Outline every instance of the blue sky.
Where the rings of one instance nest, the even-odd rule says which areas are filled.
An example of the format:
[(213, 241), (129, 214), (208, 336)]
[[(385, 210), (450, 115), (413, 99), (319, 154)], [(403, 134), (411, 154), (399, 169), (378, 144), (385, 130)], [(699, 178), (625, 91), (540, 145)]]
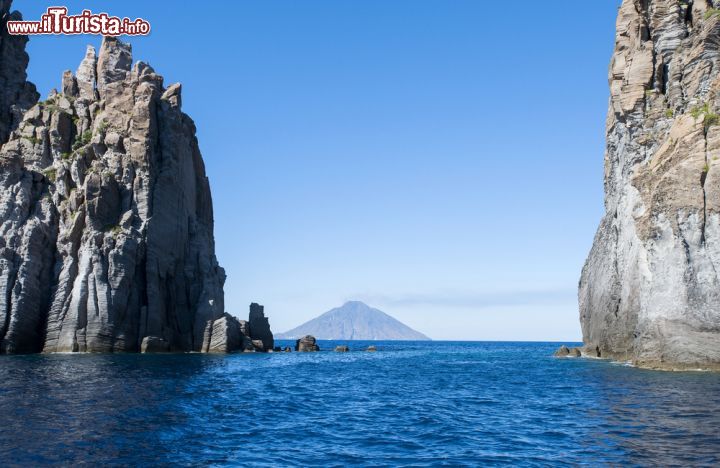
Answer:
[[(612, 52), (618, 1), (494, 2), (471, 0), (262, 0), (189, 2), (73, 0), (64, 2), (72, 14), (86, 8), (119, 16), (143, 17), (153, 25), (151, 36), (132, 39), (135, 60), (148, 61), (169, 83), (183, 82), (184, 109), (195, 121), (214, 197), (217, 256), (227, 272), (225, 309), (242, 318), (251, 300), (265, 304), (274, 331), (285, 331), (351, 298), (366, 301), (435, 339), (494, 340), (578, 340), (580, 336), (576, 296), (578, 277), (603, 210), (602, 182), (608, 63)], [(29, 76), (43, 95), (60, 84), (63, 69), (76, 69), (87, 44), (99, 45), (99, 37), (32, 37)], [(14, 0), (26, 19), (38, 19), (50, 1)]]

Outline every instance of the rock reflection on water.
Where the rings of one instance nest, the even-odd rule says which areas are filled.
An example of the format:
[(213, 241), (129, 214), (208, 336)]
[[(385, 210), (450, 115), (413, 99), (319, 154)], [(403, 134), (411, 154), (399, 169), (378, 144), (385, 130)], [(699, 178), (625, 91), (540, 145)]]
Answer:
[(289, 353), (219, 356), (205, 355), (72, 355), (0, 356), (0, 458), (6, 463), (25, 465), (82, 463), (213, 465), (436, 465), (597, 463), (602, 464), (717, 464), (720, 450), (720, 375), (709, 373), (667, 373), (646, 371), (600, 361), (550, 358), (556, 344), (528, 343), (469, 343), (379, 342), (376, 353), (364, 352), (369, 342), (319, 342), (324, 351), (349, 343), (351, 352)]
[(717, 373), (701, 372), (660, 372), (604, 364), (588, 380), (592, 386), (588, 391), (593, 391), (598, 406), (589, 413), (589, 418), (599, 421), (589, 435), (589, 448), (600, 442), (609, 449), (621, 452), (625, 461), (634, 464), (643, 464), (659, 463), (663, 465), (716, 464), (720, 459), (720, 377)]

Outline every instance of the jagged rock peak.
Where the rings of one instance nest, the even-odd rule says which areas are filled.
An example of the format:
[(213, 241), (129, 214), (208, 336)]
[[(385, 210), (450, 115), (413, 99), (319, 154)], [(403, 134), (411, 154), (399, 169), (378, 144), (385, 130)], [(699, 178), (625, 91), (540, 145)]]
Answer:
[(98, 98), (96, 91), (97, 77), (97, 55), (94, 47), (88, 46), (86, 51), (86, 55), (80, 64), (76, 72), (76, 79), (79, 90), (79, 97), (88, 100), (94, 100)]
[(720, 368), (720, 215), (720, 52), (717, 39), (720, 35), (720, 2), (701, 0), (624, 0), (618, 13), (616, 43), (609, 74), (611, 97), (607, 123), (607, 146), (605, 158), (605, 213), (582, 273), (579, 291), (580, 315), (585, 346), (582, 354), (633, 361), (652, 368)]
[[(61, 90), (29, 109), (0, 152), (0, 291), (0, 353), (61, 352), (208, 351), (205, 340), (209, 326), (218, 332), (211, 346), (220, 350), (223, 329), (234, 328), (224, 313), (224, 271), (218, 264), (214, 251), (212, 199), (192, 120), (181, 111), (180, 85), (164, 88), (162, 77), (141, 61), (133, 67), (130, 47), (115, 38), (104, 38), (98, 57), (89, 47), (75, 75), (64, 73)], [(6, 63), (24, 63), (6, 61), (4, 44), (0, 74), (8, 73)]]
[(101, 99), (112, 85), (123, 82), (132, 68), (132, 49), (130, 44), (124, 43), (116, 38), (110, 37), (105, 37), (102, 42), (97, 63), (97, 86)]

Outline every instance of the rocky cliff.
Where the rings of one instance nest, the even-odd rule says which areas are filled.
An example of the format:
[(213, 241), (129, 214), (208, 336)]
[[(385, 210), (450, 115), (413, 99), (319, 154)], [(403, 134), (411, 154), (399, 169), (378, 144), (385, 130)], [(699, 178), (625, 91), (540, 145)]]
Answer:
[[(98, 53), (90, 46), (76, 73), (66, 72), (62, 78), (62, 89), (38, 104), (34, 87), (24, 81), (27, 56), (24, 51), (25, 38), (0, 37), (0, 135), (7, 134), (0, 156), (0, 353), (49, 352), (133, 352), (141, 349), (171, 351), (209, 351), (208, 330), (219, 320), (212, 348), (229, 351), (218, 341), (225, 323), (223, 286), (225, 275), (214, 254), (212, 200), (192, 120), (181, 111), (181, 85), (163, 86), (163, 79), (146, 62), (133, 65), (130, 45), (105, 37)], [(10, 2), (0, 0), (0, 6), (6, 14)]]
[(607, 146), (605, 160), (605, 213), (582, 273), (578, 292), (585, 354), (632, 361), (644, 366), (666, 368), (720, 368), (720, 156), (720, 0), (624, 0), (618, 14), (616, 43), (609, 73), (611, 96), (607, 122)]
[(17, 127), (25, 111), (37, 102), (39, 97), (34, 85), (27, 81), (26, 69), (29, 62), (29, 58), (25, 51), (25, 47), (28, 40), (26, 36), (10, 36), (7, 31), (7, 21), (15, 21), (23, 19), (17, 11), (10, 14), (11, 0), (0, 0), (0, 145), (7, 141), (11, 131)]

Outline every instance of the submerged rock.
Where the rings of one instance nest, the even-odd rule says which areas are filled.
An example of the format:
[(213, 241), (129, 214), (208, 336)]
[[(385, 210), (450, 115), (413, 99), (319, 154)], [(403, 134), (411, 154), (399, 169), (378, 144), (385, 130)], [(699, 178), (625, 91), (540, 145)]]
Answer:
[(720, 17), (709, 1), (651, 0), (624, 0), (618, 12), (616, 45), (609, 72), (611, 98), (607, 124), (607, 149), (605, 159), (605, 214), (598, 229), (591, 251), (583, 269), (579, 290), (580, 316), (586, 355), (633, 361), (637, 364), (663, 368), (720, 367), (720, 159), (720, 50), (716, 44), (720, 31)]
[(575, 347), (569, 348), (563, 344), (554, 354), (555, 357), (581, 357), (582, 353), (580, 349)]
[(336, 352), (349, 352), (350, 350), (348, 346), (346, 345), (338, 345), (340, 346), (336, 346), (334, 350)]
[(369, 345), (366, 351), (369, 352), (376, 352), (377, 350), (376, 346), (374, 345)]
[[(214, 253), (212, 199), (192, 120), (181, 109), (181, 85), (163, 86), (163, 78), (142, 61), (132, 66), (131, 47), (114, 38), (104, 37), (98, 56), (90, 47), (76, 74), (64, 74), (62, 91), (29, 109), (20, 122), (21, 110), (38, 95), (25, 80), (24, 38), (6, 37), (3, 24), (0, 46), (0, 76), (4, 84), (0, 93), (0, 137), (8, 139), (0, 151), (0, 291), (0, 352), (129, 352), (153, 349), (162, 339), (173, 351), (227, 350), (237, 346), (235, 330), (235, 323), (224, 315), (224, 270), (219, 266)], [(0, 9), (7, 13), (10, 1), (0, 1)], [(204, 342), (211, 324), (210, 342)]]
[(320, 351), (319, 347), (316, 343), (316, 339), (310, 335), (306, 335), (296, 341), (295, 350), (299, 352), (313, 352)]

